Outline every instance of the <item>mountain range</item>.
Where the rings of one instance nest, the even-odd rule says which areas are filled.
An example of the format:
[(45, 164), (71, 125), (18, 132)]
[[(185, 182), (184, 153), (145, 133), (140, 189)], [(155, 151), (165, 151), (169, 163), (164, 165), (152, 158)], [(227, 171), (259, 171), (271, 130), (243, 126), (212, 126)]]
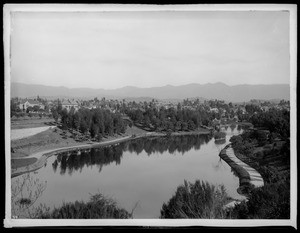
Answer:
[(185, 85), (176, 86), (168, 85), (160, 87), (143, 88), (128, 86), (116, 89), (103, 89), (81, 88), (73, 88), (49, 86), (32, 84), (28, 84), (12, 82), (11, 85), (11, 97), (30, 98), (39, 96), (44, 98), (47, 97), (88, 98), (100, 97), (113, 98), (132, 98), (143, 97), (159, 99), (182, 99), (198, 97), (204, 99), (218, 99), (233, 102), (239, 102), (248, 101), (252, 99), (268, 100), (277, 99), (282, 99), (289, 100), (290, 96), (290, 88), (288, 84), (255, 85), (251, 85), (247, 84), (230, 86), (220, 82), (216, 83), (198, 84), (194, 83)]

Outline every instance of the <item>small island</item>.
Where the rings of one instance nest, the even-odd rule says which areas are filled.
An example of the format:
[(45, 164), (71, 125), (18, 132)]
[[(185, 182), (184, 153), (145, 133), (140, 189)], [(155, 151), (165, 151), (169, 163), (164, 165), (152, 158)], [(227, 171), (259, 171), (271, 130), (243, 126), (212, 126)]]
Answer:
[(226, 133), (224, 132), (218, 131), (214, 133), (214, 137), (215, 141), (222, 141), (226, 139)]

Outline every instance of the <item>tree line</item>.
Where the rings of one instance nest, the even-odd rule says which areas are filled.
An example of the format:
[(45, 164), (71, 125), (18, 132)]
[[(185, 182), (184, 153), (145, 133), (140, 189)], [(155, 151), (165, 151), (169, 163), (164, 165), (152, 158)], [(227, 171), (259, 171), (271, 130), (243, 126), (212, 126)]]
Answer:
[(174, 107), (168, 108), (162, 107), (158, 108), (146, 106), (145, 110), (137, 109), (131, 109), (127, 108), (125, 112), (134, 122), (140, 124), (145, 127), (149, 128), (156, 131), (182, 131), (195, 130), (203, 125), (208, 126), (211, 124), (212, 119), (214, 119), (214, 115), (204, 109), (200, 107), (196, 109), (181, 108), (180, 103), (176, 110)]
[(61, 115), (61, 123), (62, 129), (66, 129), (70, 128), (79, 131), (84, 134), (90, 134), (91, 137), (100, 140), (105, 136), (110, 136), (116, 134), (125, 133), (126, 128), (127, 126), (126, 122), (122, 119), (122, 115), (119, 113), (114, 113), (106, 109), (102, 109), (98, 108), (94, 109), (80, 108), (77, 112), (73, 107), (69, 112), (65, 109), (57, 109), (53, 111), (53, 116)]
[(258, 112), (257, 114), (253, 114), (250, 118), (249, 120), (254, 126), (259, 127), (264, 127), (268, 129), (271, 133), (276, 133), (280, 134), (283, 139), (286, 139), (290, 137), (290, 111), (286, 110), (280, 110), (273, 108), (272, 108), (268, 110), (270, 111), (264, 112)]

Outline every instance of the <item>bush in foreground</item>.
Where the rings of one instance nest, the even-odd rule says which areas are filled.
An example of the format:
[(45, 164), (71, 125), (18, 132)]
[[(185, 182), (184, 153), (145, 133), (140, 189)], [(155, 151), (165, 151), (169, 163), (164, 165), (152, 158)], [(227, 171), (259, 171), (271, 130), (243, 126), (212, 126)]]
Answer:
[(167, 204), (164, 203), (161, 210), (161, 218), (202, 218), (209, 219), (226, 218), (226, 211), (222, 208), (228, 201), (230, 199), (226, 193), (225, 189), (223, 185), (217, 186), (212, 185), (207, 182), (196, 180), (194, 184), (184, 181), (184, 185), (179, 186), (175, 194), (169, 201)]
[(232, 218), (247, 219), (290, 219), (290, 199), (289, 184), (282, 182), (278, 182), (273, 184), (267, 184), (262, 187), (254, 189), (251, 193), (248, 201), (235, 206), (231, 213)]
[(132, 213), (127, 212), (125, 209), (118, 208), (116, 203), (114, 200), (105, 197), (101, 194), (98, 194), (91, 196), (90, 200), (86, 203), (77, 201), (73, 203), (64, 203), (61, 207), (53, 209), (55, 210), (49, 211), (45, 212), (43, 211), (39, 214), (37, 218), (48, 219), (123, 219), (132, 218)]

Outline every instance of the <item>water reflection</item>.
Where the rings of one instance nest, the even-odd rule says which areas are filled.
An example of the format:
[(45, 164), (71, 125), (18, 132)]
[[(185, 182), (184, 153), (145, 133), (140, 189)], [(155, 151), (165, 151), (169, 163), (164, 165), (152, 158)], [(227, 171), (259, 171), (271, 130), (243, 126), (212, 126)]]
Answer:
[(221, 145), (226, 143), (226, 139), (225, 138), (223, 139), (215, 140), (215, 144), (217, 145)]
[(105, 166), (114, 163), (118, 166), (121, 162), (123, 152), (129, 151), (130, 153), (134, 152), (138, 155), (143, 151), (145, 151), (149, 157), (152, 153), (158, 153), (162, 154), (165, 152), (172, 154), (179, 151), (182, 155), (192, 149), (196, 150), (200, 150), (201, 145), (206, 144), (211, 140), (211, 135), (190, 135), (188, 136), (157, 137), (144, 139), (142, 138), (118, 144), (119, 145), (105, 147), (93, 148), (89, 150), (76, 151), (60, 153), (56, 158), (52, 164), (53, 171), (55, 172), (59, 171), (62, 176), (67, 172), (70, 176), (75, 171), (81, 172), (84, 167), (90, 167), (95, 165), (99, 168), (99, 172), (101, 172), (103, 166)]
[(149, 156), (153, 153), (159, 153), (161, 154), (167, 151), (171, 154), (175, 152), (179, 152), (183, 154), (191, 149), (200, 150), (201, 145), (206, 144), (213, 138), (209, 135), (190, 135), (188, 136), (180, 136), (164, 137), (160, 137), (150, 138), (146, 140), (144, 139), (138, 139), (129, 143), (128, 148), (128, 152), (134, 152), (140, 154), (144, 150)]
[(119, 165), (121, 161), (121, 157), (124, 149), (125, 144), (121, 144), (114, 147), (109, 147), (95, 148), (88, 150), (77, 152), (79, 151), (68, 152), (59, 154), (53, 163), (52, 162), (53, 171), (56, 172), (58, 167), (61, 175), (64, 175), (68, 169), (68, 174), (71, 175), (73, 171), (79, 171), (81, 172), (84, 167), (88, 167), (96, 165), (99, 169), (99, 173), (101, 171), (102, 167), (111, 163), (114, 162)]

